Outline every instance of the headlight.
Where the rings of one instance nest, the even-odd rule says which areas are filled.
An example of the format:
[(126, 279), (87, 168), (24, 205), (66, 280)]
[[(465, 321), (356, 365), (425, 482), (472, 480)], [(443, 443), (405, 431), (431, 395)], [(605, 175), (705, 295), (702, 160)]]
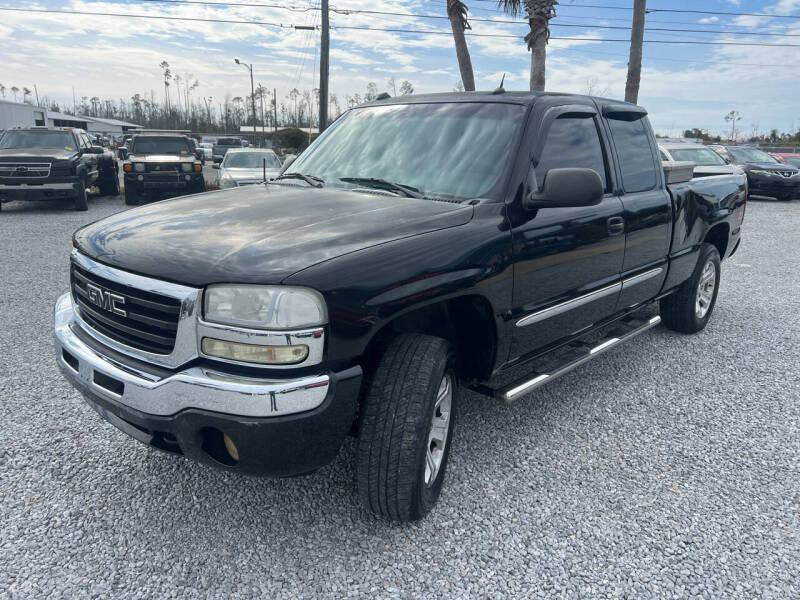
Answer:
[(751, 174), (762, 175), (772, 175), (773, 173), (769, 171), (758, 169), (752, 169), (749, 171)]
[(143, 172), (147, 169), (145, 163), (133, 163), (135, 172)]
[(227, 176), (223, 176), (220, 180), (219, 184), (221, 188), (227, 188), (236, 187), (237, 185), (235, 181), (231, 178)]
[(235, 285), (210, 285), (205, 291), (205, 319), (211, 322), (257, 329), (298, 329), (318, 326), (327, 323), (327, 314), (325, 302), (319, 293), (308, 288), (281, 286)]
[(202, 338), (202, 350), (204, 354), (235, 361), (262, 364), (281, 364), (288, 365), (303, 362), (308, 356), (310, 348), (306, 345), (280, 346), (265, 346), (233, 342), (206, 337)]
[(182, 162), (181, 167), (184, 172), (190, 172), (192, 169), (192, 164), (190, 163), (183, 163)]

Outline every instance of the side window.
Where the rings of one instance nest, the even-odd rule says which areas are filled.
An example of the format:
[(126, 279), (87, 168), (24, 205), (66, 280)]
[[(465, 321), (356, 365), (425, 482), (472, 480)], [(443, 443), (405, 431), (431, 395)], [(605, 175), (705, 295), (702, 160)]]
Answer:
[(550, 169), (573, 167), (594, 169), (602, 180), (604, 189), (607, 189), (607, 174), (603, 150), (594, 118), (590, 117), (566, 116), (555, 120), (548, 131), (546, 140), (541, 153), (541, 158), (535, 168), (537, 184), (541, 190), (547, 173)]
[(659, 150), (661, 160), (664, 161), (669, 161), (669, 159), (665, 152), (663, 150)]
[(648, 132), (643, 119), (639, 118), (628, 120), (609, 118), (608, 122), (619, 159), (624, 191), (628, 193), (634, 193), (653, 189), (657, 185), (656, 169)]

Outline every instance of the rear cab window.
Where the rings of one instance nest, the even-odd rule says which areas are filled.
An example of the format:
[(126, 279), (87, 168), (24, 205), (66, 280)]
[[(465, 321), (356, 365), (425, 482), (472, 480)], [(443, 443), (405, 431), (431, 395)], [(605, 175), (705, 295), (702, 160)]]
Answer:
[(658, 183), (657, 170), (657, 165), (644, 113), (629, 112), (609, 115), (607, 119), (619, 161), (623, 188), (626, 193), (633, 193), (646, 191), (654, 189)]

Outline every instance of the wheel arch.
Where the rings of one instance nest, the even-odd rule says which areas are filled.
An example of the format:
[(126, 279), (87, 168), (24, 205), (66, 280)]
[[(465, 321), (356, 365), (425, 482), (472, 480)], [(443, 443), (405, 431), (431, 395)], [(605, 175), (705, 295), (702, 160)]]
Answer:
[(398, 335), (404, 333), (419, 333), (441, 337), (450, 341), (455, 350), (457, 375), (463, 380), (488, 379), (493, 371), (498, 347), (498, 334), (491, 303), (485, 296), (478, 294), (465, 294), (433, 303), (401, 313), (382, 325), (370, 338), (363, 353), (365, 372), (371, 372), (388, 345)]
[(721, 260), (725, 258), (730, 236), (730, 225), (726, 222), (714, 224), (706, 234), (703, 241), (713, 245), (717, 248)]

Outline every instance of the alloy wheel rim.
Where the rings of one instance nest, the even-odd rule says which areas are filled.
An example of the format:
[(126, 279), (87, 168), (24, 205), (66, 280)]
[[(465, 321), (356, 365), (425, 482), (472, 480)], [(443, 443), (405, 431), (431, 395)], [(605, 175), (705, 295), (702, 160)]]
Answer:
[(437, 394), (426, 447), (424, 480), (426, 487), (431, 487), (437, 479), (445, 453), (452, 411), (452, 403), (453, 389), (451, 376), (448, 372), (442, 378)]
[(708, 261), (704, 266), (699, 281), (696, 295), (695, 310), (696, 317), (700, 319), (704, 318), (709, 312), (713, 298), (716, 285), (716, 270), (713, 261)]

